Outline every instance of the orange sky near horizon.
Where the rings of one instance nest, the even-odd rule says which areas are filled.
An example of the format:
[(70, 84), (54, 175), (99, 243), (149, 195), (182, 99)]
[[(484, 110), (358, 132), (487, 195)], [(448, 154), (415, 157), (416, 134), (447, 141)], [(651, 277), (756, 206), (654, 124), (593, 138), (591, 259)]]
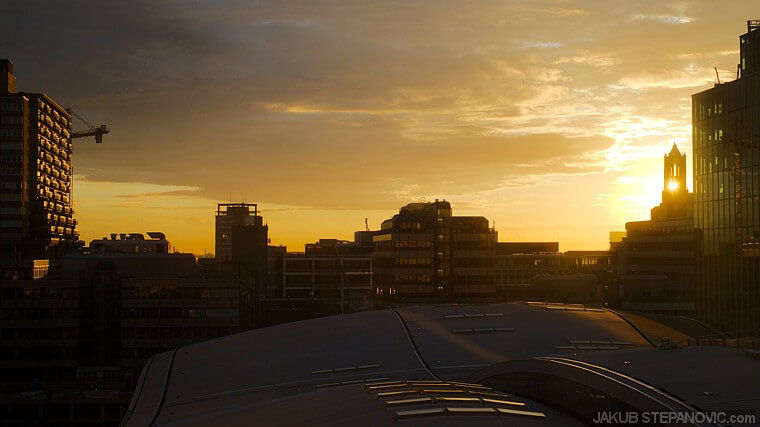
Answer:
[[(649, 210), (661, 202), (663, 158), (675, 142), (687, 156), (688, 181), (691, 188), (691, 95), (713, 86), (716, 66), (722, 80), (731, 80), (738, 61), (739, 34), (745, 33), (755, 2), (654, 1), (532, 0), (494, 1), (345, 2), (297, 3), (286, 0), (271, 2), (138, 2), (76, 9), (54, 3), (40, 11), (20, 1), (1, 5), (2, 11), (19, 17), (0, 29), (5, 54), (14, 61), (19, 91), (41, 91), (95, 123), (107, 123), (112, 130), (102, 145), (77, 139), (74, 156), (74, 207), (82, 239), (88, 242), (112, 233), (163, 231), (178, 250), (200, 254), (213, 251), (215, 204), (229, 201), (258, 203), (273, 243), (297, 251), (320, 238), (351, 239), (367, 220), (373, 230), (407, 203), (445, 198), (451, 202), (454, 215), (482, 215), (494, 222), (501, 241), (559, 241), (561, 250), (608, 248), (609, 231), (623, 230), (626, 222), (649, 219)], [(28, 33), (30, 26), (50, 31)]]

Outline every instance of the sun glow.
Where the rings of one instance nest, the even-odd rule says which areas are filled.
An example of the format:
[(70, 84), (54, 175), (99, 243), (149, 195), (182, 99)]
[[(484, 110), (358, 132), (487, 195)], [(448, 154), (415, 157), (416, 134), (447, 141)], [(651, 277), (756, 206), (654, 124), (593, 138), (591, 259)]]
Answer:
[(670, 182), (669, 180), (668, 187), (667, 185), (669, 191), (673, 192), (677, 191), (679, 188), (679, 184), (677, 181), (673, 180), (671, 180)]

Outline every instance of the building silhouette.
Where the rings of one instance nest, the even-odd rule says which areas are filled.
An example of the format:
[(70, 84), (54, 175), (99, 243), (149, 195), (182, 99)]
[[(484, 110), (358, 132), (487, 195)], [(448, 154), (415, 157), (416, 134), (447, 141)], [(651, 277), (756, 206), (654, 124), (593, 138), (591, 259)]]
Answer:
[(740, 62), (737, 68), (737, 80), (717, 84), (713, 87), (692, 96), (694, 191), (694, 224), (696, 240), (696, 278), (697, 314), (700, 319), (722, 330), (738, 335), (760, 335), (760, 145), (760, 72), (760, 21), (748, 21), (747, 33), (740, 36)]
[(239, 203), (233, 204), (218, 204), (215, 220), (215, 235), (216, 259), (219, 264), (231, 263), (245, 268), (254, 278), (256, 284), (258, 297), (263, 297), (274, 294), (274, 289), (268, 289), (269, 277), (267, 272), (268, 262), (268, 227), (258, 213), (257, 204)]
[(305, 244), (304, 253), (286, 252), (283, 259), (282, 298), (310, 298), (334, 301), (337, 304), (348, 305), (350, 301), (366, 300), (375, 291), (372, 278), (372, 246), (362, 246), (354, 242), (335, 239), (319, 239), (317, 243)]
[(3, 279), (0, 293), (0, 422), (8, 420), (11, 425), (116, 425), (124, 413), (145, 361), (153, 355), (187, 345), (252, 329), (255, 321), (255, 284), (245, 270), (229, 264), (222, 268), (201, 268), (193, 254), (168, 252), (170, 245), (163, 233), (149, 233), (147, 240), (141, 233), (123, 233), (95, 240), (81, 253), (66, 254), (60, 259), (61, 268), (43, 278)]
[(12, 60), (0, 59), (0, 277), (34, 277), (34, 261), (56, 257), (77, 247), (78, 237), (71, 201), (72, 181), (72, 145), (71, 138), (72, 126), (70, 114), (44, 93), (17, 92)]
[(233, 227), (238, 226), (263, 226), (263, 221), (262, 217), (258, 215), (258, 209), (256, 204), (240, 203), (231, 203), (227, 204), (218, 204), (215, 220), (215, 256), (218, 261), (228, 262), (233, 260)]
[(559, 242), (497, 242), (496, 247), (496, 295), (500, 300), (523, 301), (538, 301), (572, 303), (583, 303), (595, 306), (601, 306), (603, 302), (603, 291), (609, 265), (609, 253), (605, 251), (577, 251), (559, 252)]
[(488, 295), (495, 292), (494, 279), (496, 231), (490, 227), (486, 217), (453, 217), (450, 202), (437, 200), (429, 203), (411, 203), (401, 208), (398, 214), (383, 222), (379, 231), (373, 236), (374, 279), (379, 293), (392, 296), (443, 297)]
[(616, 247), (619, 270), (619, 295), (621, 308), (684, 315), (693, 315), (694, 307), (694, 244), (693, 221), (693, 195), (689, 193), (686, 184), (686, 155), (680, 152), (674, 143), (670, 152), (664, 156), (664, 167), (662, 203), (651, 210), (650, 220), (630, 222), (626, 223), (626, 235)]

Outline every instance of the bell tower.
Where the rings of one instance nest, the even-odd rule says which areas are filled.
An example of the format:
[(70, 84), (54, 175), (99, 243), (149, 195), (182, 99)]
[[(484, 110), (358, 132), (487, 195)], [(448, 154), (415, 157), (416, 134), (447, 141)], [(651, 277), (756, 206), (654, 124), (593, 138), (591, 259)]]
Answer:
[(674, 143), (669, 154), (664, 155), (664, 171), (663, 180), (662, 203), (651, 210), (651, 219), (658, 220), (687, 216), (692, 208), (691, 203), (692, 200), (686, 184), (686, 157), (685, 153), (681, 153)]
[(683, 198), (684, 194), (688, 193), (686, 182), (686, 155), (681, 153), (678, 149), (675, 143), (674, 143), (670, 153), (664, 156), (664, 176), (662, 198), (663, 203), (667, 204), (672, 201), (676, 202)]

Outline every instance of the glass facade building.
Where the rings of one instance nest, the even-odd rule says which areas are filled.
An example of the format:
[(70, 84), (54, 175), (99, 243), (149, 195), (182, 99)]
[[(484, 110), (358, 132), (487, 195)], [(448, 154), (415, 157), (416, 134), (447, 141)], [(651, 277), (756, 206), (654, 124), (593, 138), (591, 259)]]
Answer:
[(740, 61), (736, 80), (720, 84), (692, 96), (694, 191), (694, 220), (696, 255), (695, 265), (697, 304), (697, 316), (704, 321), (735, 336), (757, 336), (760, 331), (760, 167), (760, 43), (760, 22), (748, 21), (748, 32), (740, 37)]

